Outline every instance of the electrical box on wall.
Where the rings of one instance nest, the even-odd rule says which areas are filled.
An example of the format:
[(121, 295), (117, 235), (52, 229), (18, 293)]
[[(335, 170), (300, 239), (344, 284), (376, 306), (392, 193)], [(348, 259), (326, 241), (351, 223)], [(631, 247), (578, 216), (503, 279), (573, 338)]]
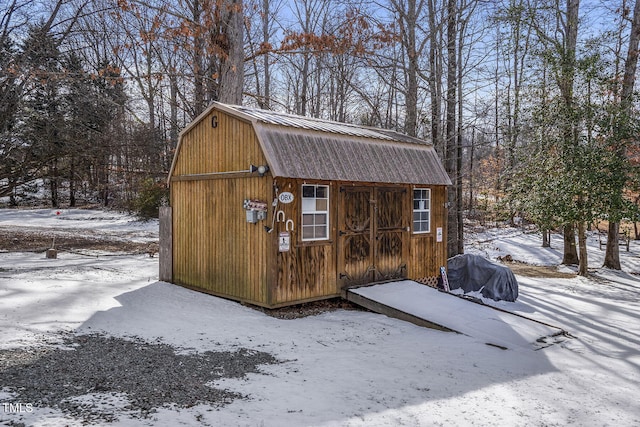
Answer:
[(246, 223), (256, 223), (262, 220), (265, 220), (267, 216), (267, 203), (262, 201), (257, 200), (245, 199), (243, 205), (246, 212)]
[(246, 210), (246, 222), (251, 223), (257, 223), (258, 221), (257, 215), (257, 211), (253, 210)]

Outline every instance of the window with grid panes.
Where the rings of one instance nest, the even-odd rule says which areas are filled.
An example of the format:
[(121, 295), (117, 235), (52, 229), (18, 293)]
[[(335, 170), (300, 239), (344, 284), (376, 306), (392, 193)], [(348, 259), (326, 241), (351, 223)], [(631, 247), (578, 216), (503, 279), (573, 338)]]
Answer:
[(329, 212), (329, 187), (325, 185), (302, 185), (302, 240), (306, 241), (315, 240), (324, 240), (328, 239)]
[(425, 233), (430, 232), (430, 189), (424, 189), (416, 188), (413, 192), (413, 233)]

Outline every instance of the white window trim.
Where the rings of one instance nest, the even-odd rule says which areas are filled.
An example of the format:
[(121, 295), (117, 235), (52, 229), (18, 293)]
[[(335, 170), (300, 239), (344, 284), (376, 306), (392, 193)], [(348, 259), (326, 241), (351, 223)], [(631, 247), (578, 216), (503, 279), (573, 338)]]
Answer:
[[(330, 186), (323, 184), (303, 184), (300, 188), (301, 193), (300, 202), (301, 219), (300, 230), (300, 235), (301, 241), (311, 242), (312, 241), (324, 241), (329, 240), (330, 208)], [(327, 207), (326, 211), (320, 211), (314, 210), (304, 211), (303, 204), (303, 190), (302, 190), (304, 186), (312, 186), (316, 188), (319, 187), (325, 187), (327, 196)], [(303, 218), (305, 214), (326, 214), (326, 237), (316, 238), (317, 237), (309, 238), (303, 238), (304, 222)], [(318, 200), (315, 196), (313, 200)]]
[[(431, 205), (432, 207), (432, 195), (431, 188), (419, 188), (417, 187), (412, 190), (426, 190), (428, 193), (428, 199), (429, 205), (427, 209), (412, 209), (412, 226), (412, 230), (414, 234), (426, 234), (431, 232), (432, 218)], [(429, 225), (428, 230), (424, 230), (416, 231), (415, 226), (415, 222), (413, 218), (413, 214), (416, 212), (428, 212), (429, 221), (428, 224)], [(415, 200), (412, 193), (412, 207)]]

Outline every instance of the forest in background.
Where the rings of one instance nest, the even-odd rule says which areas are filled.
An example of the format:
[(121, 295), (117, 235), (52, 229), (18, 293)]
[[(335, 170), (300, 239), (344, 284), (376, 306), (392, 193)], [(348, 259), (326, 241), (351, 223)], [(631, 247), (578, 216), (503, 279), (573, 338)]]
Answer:
[(639, 184), (638, 103), (634, 86), (640, 34), (640, 0), (379, 0), (374, 2), (334, 0), (2, 0), (0, 11), (0, 194), (14, 206), (45, 198), (54, 207), (92, 204), (139, 211), (151, 216), (166, 192), (165, 182), (180, 130), (215, 100), (320, 118), (393, 129), (433, 142), (452, 180), (449, 198), (449, 255), (463, 252), (463, 220), (508, 221), (519, 218), (536, 224), (547, 237), (550, 230), (564, 230), (566, 264), (579, 264), (580, 274), (586, 274), (586, 230), (599, 220), (608, 221), (606, 266), (619, 269), (619, 222), (638, 220)]

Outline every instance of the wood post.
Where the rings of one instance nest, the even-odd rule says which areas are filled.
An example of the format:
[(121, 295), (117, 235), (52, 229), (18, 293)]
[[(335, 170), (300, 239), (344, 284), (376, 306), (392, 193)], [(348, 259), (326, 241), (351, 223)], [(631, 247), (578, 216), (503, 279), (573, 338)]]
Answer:
[(172, 219), (172, 208), (168, 206), (161, 206), (159, 213), (159, 281), (172, 282), (173, 278), (173, 266), (172, 262), (173, 258)]

